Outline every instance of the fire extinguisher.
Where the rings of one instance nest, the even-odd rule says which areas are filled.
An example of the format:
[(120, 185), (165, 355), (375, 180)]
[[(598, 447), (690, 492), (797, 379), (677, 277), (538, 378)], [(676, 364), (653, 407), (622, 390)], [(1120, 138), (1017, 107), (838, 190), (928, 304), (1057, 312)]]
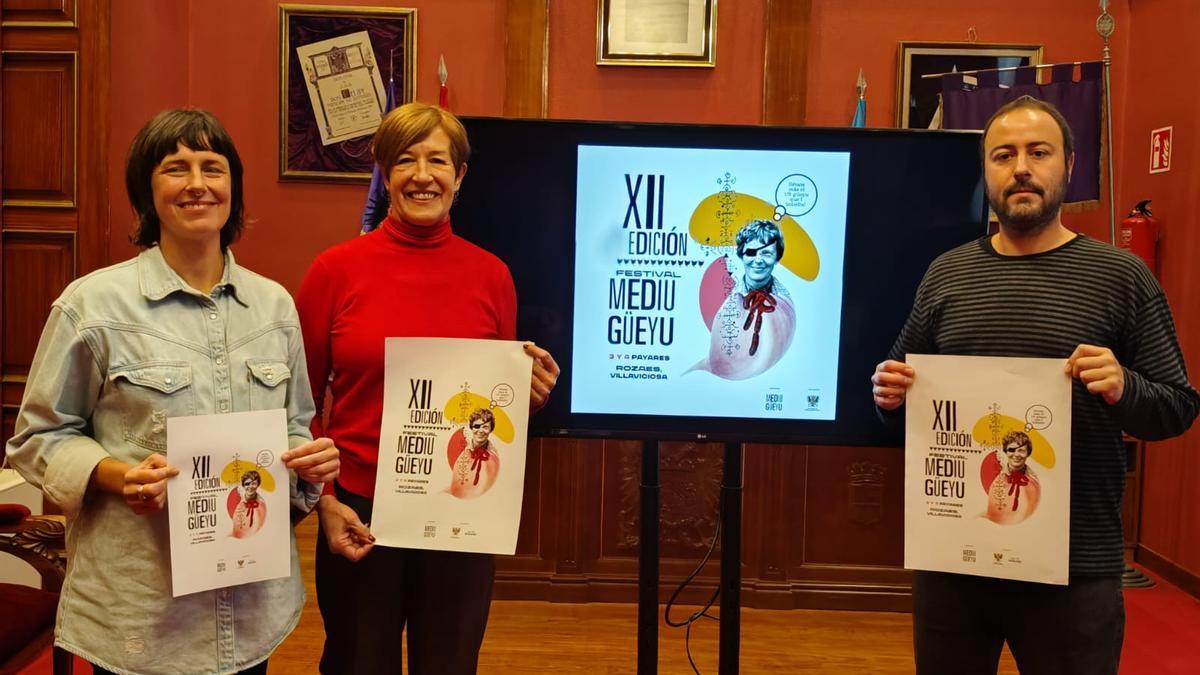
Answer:
[(1150, 200), (1142, 200), (1132, 209), (1127, 217), (1121, 221), (1118, 237), (1117, 246), (1133, 253), (1143, 260), (1152, 273), (1157, 274), (1157, 247), (1159, 236), (1159, 223), (1152, 215), (1149, 208)]

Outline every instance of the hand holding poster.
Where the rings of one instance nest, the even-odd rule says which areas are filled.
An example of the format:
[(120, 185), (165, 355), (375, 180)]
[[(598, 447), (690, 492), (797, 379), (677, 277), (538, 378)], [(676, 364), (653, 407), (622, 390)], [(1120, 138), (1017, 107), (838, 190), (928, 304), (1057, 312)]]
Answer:
[(171, 551), (172, 590), (174, 597), (212, 589), (288, 576), (291, 572), (291, 548), (288, 537), (290, 476), (279, 456), (288, 449), (286, 410), (274, 410), (171, 418), (167, 419), (167, 460), (181, 472), (169, 481), (167, 490)]
[(1061, 359), (908, 355), (906, 360), (916, 373), (906, 398), (905, 567), (1056, 584), (1068, 583), (1071, 437), (1071, 384)]
[(371, 529), (379, 545), (408, 548), (514, 554), (522, 504), (532, 362), (519, 342), (441, 338), (388, 338), (385, 347), (385, 391)]

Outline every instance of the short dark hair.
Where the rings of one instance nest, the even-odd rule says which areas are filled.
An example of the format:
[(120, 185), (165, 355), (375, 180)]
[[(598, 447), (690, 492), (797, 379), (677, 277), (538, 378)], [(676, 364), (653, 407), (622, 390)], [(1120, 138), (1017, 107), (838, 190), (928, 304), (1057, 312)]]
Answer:
[(1063, 140), (1064, 163), (1068, 163), (1074, 151), (1073, 136), (1069, 124), (1059, 110), (1053, 105), (1047, 102), (1028, 95), (1023, 95), (1003, 105), (989, 118), (984, 127), (980, 142), (980, 149), (981, 157), (986, 159), (986, 150), (985, 141), (990, 128), (997, 119), (1011, 112), (1021, 109), (1034, 109), (1045, 113), (1055, 120), (1062, 134)]
[(484, 408), (478, 408), (470, 414), (468, 422), (468, 427), (477, 420), (481, 420), (485, 423), (490, 425), (491, 429), (495, 430), (495, 417), (491, 410)]
[(153, 196), (152, 177), (155, 170), (165, 157), (176, 152), (180, 144), (192, 150), (207, 150), (224, 156), (230, 165), (231, 179), (231, 202), (230, 214), (220, 233), (220, 243), (222, 251), (239, 238), (244, 226), (243, 166), (230, 136), (214, 115), (201, 109), (169, 109), (156, 114), (138, 133), (131, 144), (126, 164), (125, 180), (128, 196), (138, 219), (137, 228), (130, 238), (131, 243), (146, 248), (156, 245), (161, 237), (161, 227)]
[(763, 242), (764, 246), (768, 246), (772, 243), (777, 243), (777, 260), (781, 260), (784, 253), (784, 241), (779, 228), (772, 220), (756, 219), (748, 222), (739, 230), (736, 236), (737, 253), (739, 257), (743, 255), (746, 243), (755, 239)]
[(1027, 456), (1032, 456), (1033, 452), (1033, 446), (1032, 441), (1028, 434), (1022, 431), (1013, 430), (1009, 432), (1003, 437), (1001, 445), (1002, 450), (1008, 446), (1015, 443), (1020, 447), (1025, 447), (1027, 452)]
[(242, 476), (240, 480), (240, 484), (244, 486), (248, 478), (254, 478), (261, 485), (262, 481), (261, 474), (256, 470), (252, 469), (246, 471)]

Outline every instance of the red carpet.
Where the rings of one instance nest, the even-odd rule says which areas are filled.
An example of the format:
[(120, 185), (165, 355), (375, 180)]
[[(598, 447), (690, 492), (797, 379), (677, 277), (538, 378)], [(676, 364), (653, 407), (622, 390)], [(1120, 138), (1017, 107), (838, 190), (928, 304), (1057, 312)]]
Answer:
[(1185, 593), (1176, 587), (1147, 572), (1158, 583), (1154, 588), (1125, 590), (1126, 630), (1120, 671), (1122, 675), (1194, 675), (1200, 672), (1200, 658), (1191, 650), (1200, 647), (1200, 600)]

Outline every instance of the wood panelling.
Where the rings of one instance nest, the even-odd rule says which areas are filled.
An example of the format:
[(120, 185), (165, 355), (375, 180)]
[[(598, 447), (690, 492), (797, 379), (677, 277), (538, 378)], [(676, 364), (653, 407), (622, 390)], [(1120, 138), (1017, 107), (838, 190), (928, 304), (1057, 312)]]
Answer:
[(3, 225), (4, 229), (28, 230), (75, 231), (78, 221), (78, 215), (76, 211), (69, 209), (50, 209), (39, 207), (5, 206), (2, 213)]
[(549, 0), (508, 0), (507, 5), (505, 51), (505, 93), (503, 114), (508, 117), (543, 118), (547, 116), (547, 85), (549, 18)]
[(765, 41), (763, 123), (770, 125), (803, 125), (806, 120), (806, 101), (807, 95), (809, 38), (812, 9), (812, 0), (769, 0), (767, 7), (767, 33)]
[(52, 301), (74, 277), (108, 264), (108, 116), (110, 0), (48, 2), (43, 0), (0, 0), (0, 145), (0, 182), (3, 197), (0, 201), (3, 252), (0, 256), (0, 359), (3, 413), (0, 428), (7, 438), (24, 388), (24, 381)]
[(74, 260), (75, 238), (74, 233), (6, 231), (3, 237), (3, 325), (5, 333), (2, 358), (3, 372), (6, 377), (27, 374), (46, 318), (52, 303), (74, 276), (75, 269)]
[(803, 560), (804, 564), (847, 564), (897, 567), (903, 565), (903, 451), (891, 448), (813, 447), (809, 449), (806, 496), (806, 515)]
[(3, 26), (27, 26), (31, 27), (50, 26), (70, 26), (75, 24), (75, 8), (76, 0), (3, 0), (0, 5), (3, 11)]
[(20, 171), (5, 171), (3, 181), (3, 198), (5, 205), (71, 207), (75, 206), (75, 189), (76, 57), (74, 53), (5, 52), (3, 70), (3, 134), (0, 141), (3, 145), (3, 164), (7, 167), (21, 167)]
[[(902, 569), (902, 453), (895, 449), (768, 445), (746, 445), (743, 527), (743, 603), (750, 607), (779, 608), (808, 607), (901, 610), (908, 608), (909, 574)], [(641, 442), (543, 438), (534, 445), (541, 484), (529, 478), (517, 557), (499, 557), (496, 598), (549, 600), (558, 602), (635, 601), (637, 590)], [(661, 512), (660, 522), (661, 598), (668, 598), (679, 581), (691, 573), (710, 546), (717, 527), (723, 453), (721, 444), (672, 442), (660, 446)], [(716, 546), (711, 564), (702, 569), (682, 597), (685, 602), (703, 602), (716, 586), (720, 545)]]

